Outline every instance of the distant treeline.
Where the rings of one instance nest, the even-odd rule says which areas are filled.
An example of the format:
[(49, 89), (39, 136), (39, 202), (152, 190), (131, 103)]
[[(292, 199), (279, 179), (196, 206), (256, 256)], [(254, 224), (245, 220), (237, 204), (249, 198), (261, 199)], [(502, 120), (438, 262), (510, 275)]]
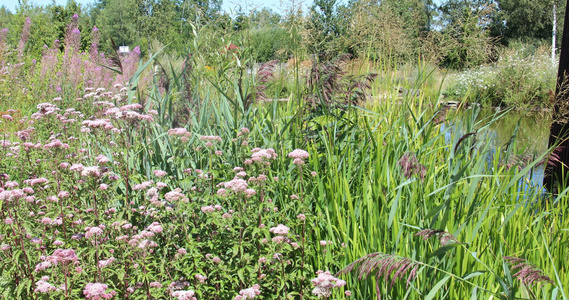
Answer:
[[(554, 44), (559, 47), (561, 32), (566, 2), (558, 0), (405, 0), (359, 1), (315, 0), (306, 12), (296, 0), (284, 1), (280, 13), (267, 9), (250, 9), (237, 7), (231, 15), (221, 9), (221, 0), (97, 0), (91, 5), (82, 5), (73, 0), (69, 0), (66, 5), (35, 6), (23, 1), (13, 13), (4, 6), (0, 7), (0, 43), (17, 48), (24, 33), (29, 35), (24, 51), (31, 57), (40, 56), (45, 46), (52, 47), (55, 40), (63, 40), (73, 16), (78, 14), (82, 48), (87, 51), (96, 34), (102, 51), (110, 51), (112, 38), (116, 45), (139, 46), (144, 56), (155, 44), (168, 45), (168, 52), (186, 53), (188, 43), (192, 43), (195, 30), (211, 32), (207, 36), (221, 44), (234, 44), (243, 49), (256, 61), (281, 60), (318, 54), (325, 57), (333, 57), (343, 53), (372, 60), (383, 59), (398, 63), (415, 60), (419, 55), (444, 67), (459, 69), (475, 66), (495, 59), (497, 48), (515, 42), (534, 44)], [(26, 20), (32, 23), (28, 33), (24, 32)]]

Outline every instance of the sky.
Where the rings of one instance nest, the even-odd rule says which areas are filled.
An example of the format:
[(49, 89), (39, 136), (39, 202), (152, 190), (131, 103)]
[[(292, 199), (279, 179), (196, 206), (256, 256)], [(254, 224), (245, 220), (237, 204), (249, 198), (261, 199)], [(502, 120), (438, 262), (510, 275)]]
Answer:
[[(281, 4), (281, 0), (260, 0), (256, 1), (246, 0), (223, 0), (222, 9), (229, 13), (236, 10), (235, 8), (239, 6), (250, 9), (267, 7), (278, 13), (282, 13)], [(11, 12), (15, 12), (18, 5), (19, 5), (18, 0), (0, 0), (0, 5), (5, 5)], [(44, 5), (48, 5), (54, 2), (54, 0), (28, 0), (28, 3), (42, 6)], [(95, 0), (75, 0), (79, 3), (84, 4), (92, 4)], [(303, 3), (305, 8), (306, 8), (308, 4), (312, 3), (312, 0), (305, 0), (303, 1), (295, 0), (298, 4), (299, 2)], [(64, 5), (67, 3), (67, 0), (55, 0), (55, 4)], [(289, 2), (291, 0), (285, 0), (285, 2)]]

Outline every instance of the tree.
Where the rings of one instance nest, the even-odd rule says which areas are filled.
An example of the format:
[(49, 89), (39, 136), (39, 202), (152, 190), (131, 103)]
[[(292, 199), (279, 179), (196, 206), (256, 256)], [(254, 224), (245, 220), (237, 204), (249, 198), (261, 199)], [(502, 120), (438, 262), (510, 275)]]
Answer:
[(409, 37), (417, 41), (419, 37), (423, 35), (430, 30), (431, 20), (434, 7), (432, 0), (385, 0), (381, 3), (393, 12), (393, 13), (399, 17), (404, 25), (404, 30)]
[(186, 22), (190, 22), (199, 23), (200, 25), (204, 25), (212, 23), (220, 16), (222, 0), (177, 0), (176, 5), (178, 7), (180, 19)]
[(174, 42), (180, 35), (176, 32), (177, 24), (176, 5), (177, 3), (172, 0), (135, 0), (138, 7), (138, 12), (137, 27), (140, 34), (150, 42), (154, 40), (158, 40), (163, 44)]
[(270, 9), (266, 8), (262, 8), (261, 10), (255, 9), (251, 12), (250, 21), (252, 25), (256, 28), (261, 28), (267, 26), (275, 26), (279, 25), (281, 20), (281, 16), (277, 13)]
[(543, 182), (548, 191), (554, 194), (560, 193), (560, 188), (566, 188), (568, 182), (567, 173), (567, 169), (569, 165), (569, 86), (567, 82), (567, 76), (569, 72), (569, 10), (565, 10), (564, 26), (561, 51), (557, 79), (556, 91), (555, 95), (556, 99), (553, 111), (553, 122), (550, 128), (550, 134), (548, 148), (557, 147), (550, 155)]
[[(64, 41), (66, 33), (67, 33), (68, 25), (71, 21), (74, 15), (83, 16), (83, 7), (74, 0), (69, 0), (65, 6), (62, 5), (52, 4), (46, 7), (46, 8), (51, 16), (51, 26), (54, 31), (55, 29), (56, 37), (59, 41)], [(92, 25), (89, 18), (79, 18), (78, 30), (80, 30), (82, 38), (82, 48), (86, 48), (88, 37)], [(47, 41), (47, 45), (54, 41)], [(64, 47), (63, 43), (61, 43), (61, 47)]]
[[(557, 18), (555, 26), (560, 27), (563, 21), (563, 15), (561, 14), (565, 9), (563, 1), (559, 0), (496, 0), (500, 9), (495, 19), (493, 31), (494, 36), (503, 36), (505, 45), (514, 40), (519, 40), (527, 42), (540, 41), (545, 41), (552, 38), (552, 29), (554, 26), (553, 21)], [(557, 16), (553, 17), (554, 8)]]
[(100, 1), (95, 5), (94, 10), (98, 10), (96, 20), (96, 26), (99, 28), (102, 44), (108, 43), (111, 37), (118, 45), (133, 45), (140, 37), (137, 26), (138, 18), (138, 7), (135, 0), (107, 0), (103, 1)]
[(7, 9), (5, 5), (1, 5), (3, 6), (0, 6), (0, 29), (7, 28), (9, 23), (12, 16), (12, 13)]
[(489, 61), (491, 59), (495, 42), (489, 33), (497, 10), (495, 5), (492, 0), (448, 0), (439, 7), (440, 14), (437, 26), (441, 29), (437, 32), (433, 32), (431, 36), (438, 36), (439, 43), (435, 45), (442, 54), (442, 64), (452, 68), (459, 69), (473, 67)]

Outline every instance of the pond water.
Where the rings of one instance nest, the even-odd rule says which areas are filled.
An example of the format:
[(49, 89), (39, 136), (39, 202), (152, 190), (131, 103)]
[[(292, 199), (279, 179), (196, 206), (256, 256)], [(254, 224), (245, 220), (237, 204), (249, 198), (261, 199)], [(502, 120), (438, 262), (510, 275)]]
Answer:
[[(548, 148), (549, 133), (552, 120), (549, 112), (532, 112), (511, 110), (505, 112), (492, 109), (482, 109), (479, 114), (477, 119), (481, 126), (491, 120), (500, 113), (504, 115), (488, 127), (483, 134), (487, 136), (494, 147), (500, 147), (509, 142), (514, 133), (516, 133), (516, 152), (526, 154), (530, 156), (538, 156), (546, 152)], [(540, 166), (531, 172), (529, 176), (522, 179), (520, 187), (526, 190), (530, 188), (537, 188), (537, 190), (543, 190), (544, 167)], [(454, 112), (457, 114), (465, 114), (468, 112)]]
[[(514, 133), (517, 126), (517, 146), (519, 151), (530, 154), (542, 154), (547, 150), (549, 137), (550, 126), (552, 121), (549, 113), (545, 112), (525, 112), (512, 110), (504, 113), (506, 114), (490, 126), (489, 130), (494, 132), (497, 145), (503, 145), (508, 142)], [(497, 112), (493, 109), (483, 109), (479, 116), (479, 120), (487, 119), (490, 120)]]

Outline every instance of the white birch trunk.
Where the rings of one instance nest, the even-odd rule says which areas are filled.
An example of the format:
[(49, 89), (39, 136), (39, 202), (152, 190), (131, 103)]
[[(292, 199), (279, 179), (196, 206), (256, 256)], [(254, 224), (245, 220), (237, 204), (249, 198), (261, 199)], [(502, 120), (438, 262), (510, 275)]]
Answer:
[(556, 49), (556, 25), (557, 21), (556, 10), (556, 5), (555, 0), (553, 0), (553, 17), (552, 36), (552, 40), (551, 59), (553, 65), (555, 61)]

